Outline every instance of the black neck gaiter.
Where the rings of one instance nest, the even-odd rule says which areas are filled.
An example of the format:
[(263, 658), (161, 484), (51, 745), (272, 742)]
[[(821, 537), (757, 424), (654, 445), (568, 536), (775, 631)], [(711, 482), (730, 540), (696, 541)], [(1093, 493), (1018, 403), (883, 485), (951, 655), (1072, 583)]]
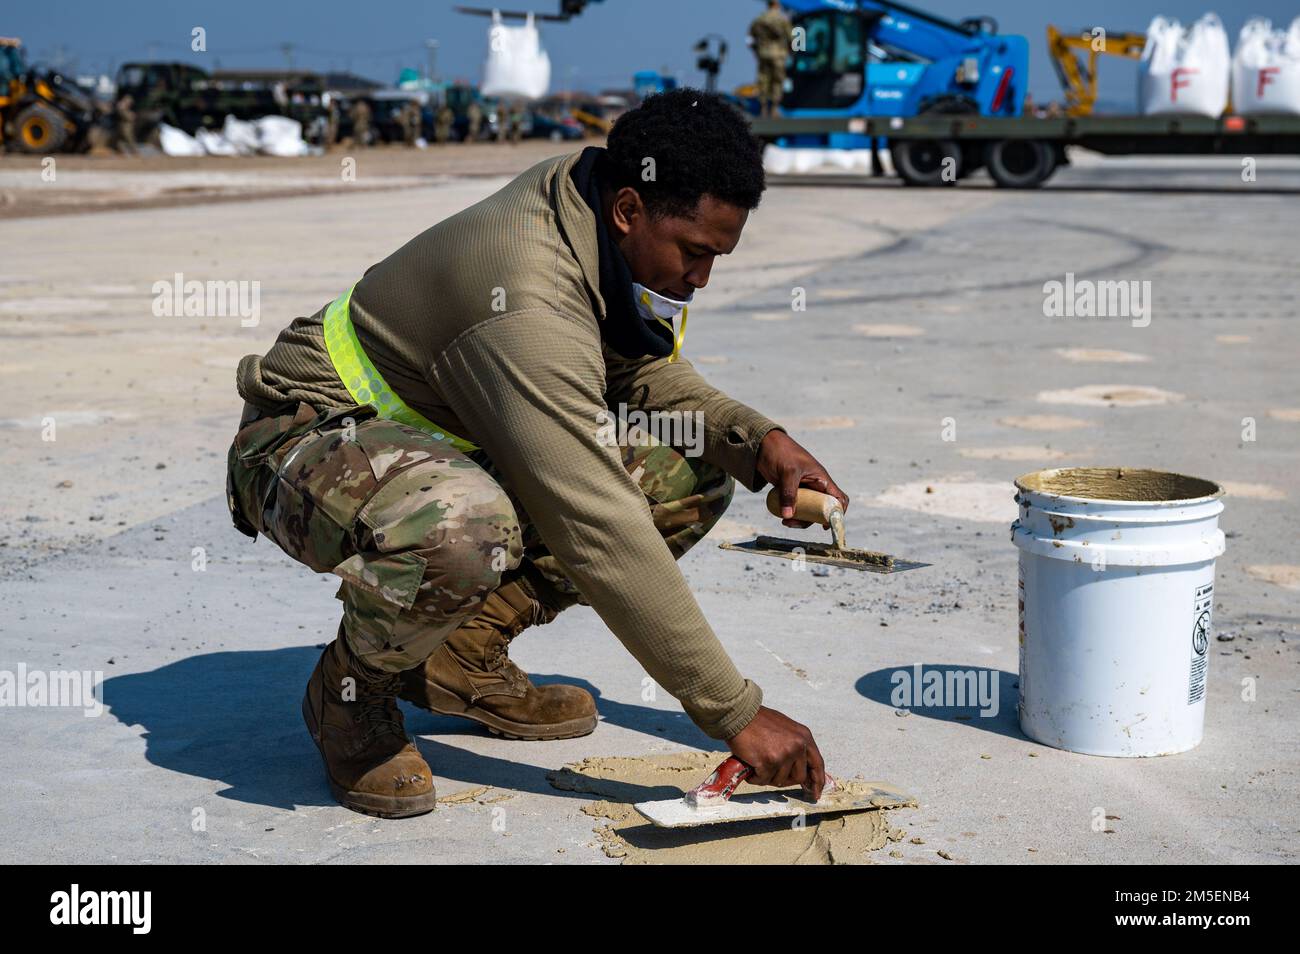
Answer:
[(578, 161), (571, 170), (570, 177), (596, 218), (600, 293), (606, 305), (606, 318), (601, 324), (602, 335), (611, 348), (626, 359), (638, 359), (646, 356), (663, 357), (672, 353), (673, 334), (660, 323), (645, 321), (637, 311), (632, 286), (632, 277), (626, 261), (606, 228), (601, 200), (601, 169), (605, 149), (592, 146), (584, 149)]

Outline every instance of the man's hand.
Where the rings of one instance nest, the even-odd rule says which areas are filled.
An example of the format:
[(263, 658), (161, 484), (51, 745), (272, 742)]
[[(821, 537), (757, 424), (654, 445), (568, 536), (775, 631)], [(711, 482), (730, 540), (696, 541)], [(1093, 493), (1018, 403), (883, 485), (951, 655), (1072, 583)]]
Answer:
[(819, 800), (825, 783), (824, 763), (810, 730), (776, 710), (761, 706), (752, 720), (738, 733), (726, 741), (733, 755), (754, 769), (754, 774), (747, 780), (755, 784), (783, 787), (799, 784), (812, 802)]
[(811, 525), (806, 522), (792, 519), (797, 491), (802, 485), (831, 495), (838, 499), (846, 511), (849, 504), (848, 498), (833, 481), (823, 466), (804, 448), (782, 431), (772, 430), (764, 436), (757, 459), (757, 469), (760, 475), (779, 490), (783, 525), (802, 529)]

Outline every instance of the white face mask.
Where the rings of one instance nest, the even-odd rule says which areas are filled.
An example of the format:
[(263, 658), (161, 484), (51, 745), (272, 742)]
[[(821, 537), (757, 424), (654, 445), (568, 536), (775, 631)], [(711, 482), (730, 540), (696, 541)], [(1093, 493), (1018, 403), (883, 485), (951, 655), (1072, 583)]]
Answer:
[(672, 321), (681, 313), (682, 323), (680, 332), (674, 335), (674, 347), (669, 361), (673, 362), (677, 360), (684, 339), (687, 307), (693, 298), (693, 293), (685, 300), (672, 299), (659, 294), (639, 283), (633, 282), (633, 289), (637, 311), (645, 321), (655, 321), (666, 326), (672, 335), (673, 331)]
[(682, 312), (693, 299), (693, 294), (685, 300), (678, 300), (661, 295), (639, 283), (633, 282), (632, 287), (638, 311), (644, 320), (651, 321), (662, 319), (672, 321)]

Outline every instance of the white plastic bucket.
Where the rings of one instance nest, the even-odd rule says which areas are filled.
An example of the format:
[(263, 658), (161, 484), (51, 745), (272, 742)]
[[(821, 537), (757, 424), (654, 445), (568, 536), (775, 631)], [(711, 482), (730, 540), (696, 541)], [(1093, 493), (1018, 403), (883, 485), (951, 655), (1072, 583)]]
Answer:
[(1170, 754), (1194, 748), (1202, 739), (1216, 558), (1225, 550), (1225, 536), (1218, 528), (1222, 489), (1211, 481), (1153, 470), (1110, 468), (1065, 468), (1030, 473), (1015, 480), (1021, 517), (1012, 525), (1012, 540), (1019, 549), (1019, 709), (1022, 732), (1046, 745), (1091, 755), (1138, 757)]

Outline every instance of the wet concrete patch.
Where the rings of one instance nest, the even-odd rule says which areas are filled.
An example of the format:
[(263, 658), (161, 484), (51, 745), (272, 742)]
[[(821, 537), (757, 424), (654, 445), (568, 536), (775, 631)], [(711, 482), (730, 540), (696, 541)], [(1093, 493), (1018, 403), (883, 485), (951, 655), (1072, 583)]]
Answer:
[(1045, 447), (1026, 445), (1016, 445), (1001, 447), (987, 447), (959, 448), (958, 452), (961, 456), (972, 459), (983, 460), (1018, 461), (1049, 461), (1066, 459), (1071, 455), (1063, 451)]
[(1300, 565), (1291, 565), (1277, 564), (1273, 565), (1251, 565), (1246, 568), (1248, 574), (1255, 578), (1281, 587), (1289, 590), (1300, 591)]
[(1141, 363), (1151, 360), (1148, 356), (1132, 352), (1102, 349), (1080, 348), (1056, 348), (1053, 353), (1069, 361), (1079, 363)]
[(1018, 516), (1018, 508), (1014, 500), (1015, 490), (1011, 482), (991, 482), (950, 480), (919, 481), (891, 486), (875, 498), (875, 502), (882, 505), (961, 520), (1009, 525)]
[(1181, 401), (1184, 396), (1179, 393), (1142, 385), (1115, 384), (1111, 385), (1088, 385), (1075, 388), (1040, 392), (1036, 398), (1042, 403), (1105, 407), (1134, 407), (1162, 405)]
[[(905, 795), (877, 809), (839, 814), (813, 815), (803, 819), (781, 818), (676, 829), (656, 828), (632, 807), (635, 802), (676, 798), (703, 781), (729, 753), (685, 752), (636, 758), (626, 757), (587, 758), (546, 775), (556, 789), (598, 796), (581, 807), (583, 812), (602, 822), (594, 830), (605, 854), (629, 864), (870, 864), (872, 853), (903, 839), (906, 833), (890, 823), (890, 810), (916, 805)], [(871, 786), (894, 790), (888, 783), (847, 780), (847, 786)], [(742, 783), (736, 794), (771, 791)]]
[(895, 338), (924, 336), (925, 329), (912, 325), (884, 323), (875, 324), (869, 323), (858, 323), (853, 326), (853, 330), (860, 335), (873, 338)]
[(1288, 496), (1282, 489), (1266, 484), (1229, 481), (1219, 481), (1220, 485), (1228, 496), (1241, 498), (1265, 500), (1285, 500)]
[(1037, 431), (1057, 431), (1078, 429), (1092, 427), (1092, 423), (1083, 419), (1057, 415), (1023, 415), (1019, 416), (1011, 416), (999, 419), (997, 423), (1004, 426)]

